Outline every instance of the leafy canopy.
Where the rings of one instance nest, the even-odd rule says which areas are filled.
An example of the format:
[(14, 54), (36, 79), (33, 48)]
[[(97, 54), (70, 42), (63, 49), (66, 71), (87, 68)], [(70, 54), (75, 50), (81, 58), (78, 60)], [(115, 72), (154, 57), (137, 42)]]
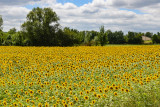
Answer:
[(55, 12), (50, 8), (45, 8), (43, 9), (38, 7), (36, 8), (35, 8), (30, 12), (29, 13), (27, 16), (27, 21), (22, 25), (22, 29), (23, 31), (26, 35), (27, 39), (29, 39), (31, 41), (32, 45), (44, 45), (42, 46), (53, 45), (54, 43), (54, 41), (56, 37), (55, 38), (55, 34), (58, 30), (59, 25), (58, 22), (59, 18)]
[(3, 20), (1, 14), (0, 17), (0, 30), (2, 30)]

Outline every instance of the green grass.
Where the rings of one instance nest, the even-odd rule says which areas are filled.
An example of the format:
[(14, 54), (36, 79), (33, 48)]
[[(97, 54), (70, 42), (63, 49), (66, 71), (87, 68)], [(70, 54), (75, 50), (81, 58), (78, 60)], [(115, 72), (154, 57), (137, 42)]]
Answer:
[(153, 43), (151, 39), (150, 41), (144, 41), (144, 44), (152, 44)]

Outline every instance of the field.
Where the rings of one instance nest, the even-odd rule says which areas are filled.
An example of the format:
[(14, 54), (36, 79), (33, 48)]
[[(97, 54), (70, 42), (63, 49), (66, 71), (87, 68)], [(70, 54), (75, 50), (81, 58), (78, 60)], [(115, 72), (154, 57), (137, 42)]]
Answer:
[(150, 45), (146, 46), (140, 45), (142, 46), (123, 46), (87, 47), (83, 46), (77, 47), (10, 47), (12, 46), (4, 47), (0, 47), (0, 106), (13, 107), (71, 107), (71, 106), (76, 107), (105, 107), (109, 106), (132, 107), (160, 107), (160, 46), (156, 45)]

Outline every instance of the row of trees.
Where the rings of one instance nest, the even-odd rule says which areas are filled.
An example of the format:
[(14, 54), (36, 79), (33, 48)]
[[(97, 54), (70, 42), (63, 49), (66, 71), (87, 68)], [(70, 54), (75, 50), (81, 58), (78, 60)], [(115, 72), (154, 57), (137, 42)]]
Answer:
[(160, 33), (155, 34), (153, 35), (152, 33), (148, 32), (144, 34), (145, 33), (128, 32), (128, 34), (124, 35), (125, 34), (121, 31), (117, 31), (113, 32), (110, 30), (105, 31), (104, 25), (100, 27), (100, 31), (79, 31), (75, 29), (71, 29), (67, 27), (66, 26), (63, 30), (61, 27), (59, 23), (58, 24), (59, 18), (55, 12), (50, 8), (44, 8), (44, 9), (37, 7), (28, 13), (26, 22), (25, 22), (21, 25), (22, 30), (17, 32), (15, 28), (10, 29), (8, 32), (3, 32), (2, 29), (3, 21), (1, 16), (0, 19), (0, 45), (6, 45), (27, 46), (63, 46), (84, 45), (99, 45), (103, 46), (107, 44), (141, 44), (143, 43), (142, 36), (144, 35), (152, 38), (153, 43), (160, 43)]

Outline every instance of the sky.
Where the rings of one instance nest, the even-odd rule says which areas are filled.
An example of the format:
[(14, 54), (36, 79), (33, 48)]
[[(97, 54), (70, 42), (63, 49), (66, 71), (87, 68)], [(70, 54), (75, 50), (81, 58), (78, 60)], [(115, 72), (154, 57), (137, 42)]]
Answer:
[(60, 18), (59, 22), (62, 28), (67, 27), (68, 27), (80, 30), (80, 31), (85, 30), (94, 30), (99, 31), (100, 26), (104, 26), (107, 31), (109, 29), (113, 31), (120, 30), (124, 32), (132, 31), (137, 32), (147, 32), (147, 31), (155, 33), (160, 32), (160, 0), (0, 0), (0, 16), (1, 14), (4, 22), (3, 27), (3, 31), (7, 31), (10, 29), (15, 27), (18, 30), (20, 30), (20, 25), (26, 21), (26, 17), (29, 12), (35, 7), (42, 7), (40, 8), (48, 7), (52, 8), (57, 14)]

